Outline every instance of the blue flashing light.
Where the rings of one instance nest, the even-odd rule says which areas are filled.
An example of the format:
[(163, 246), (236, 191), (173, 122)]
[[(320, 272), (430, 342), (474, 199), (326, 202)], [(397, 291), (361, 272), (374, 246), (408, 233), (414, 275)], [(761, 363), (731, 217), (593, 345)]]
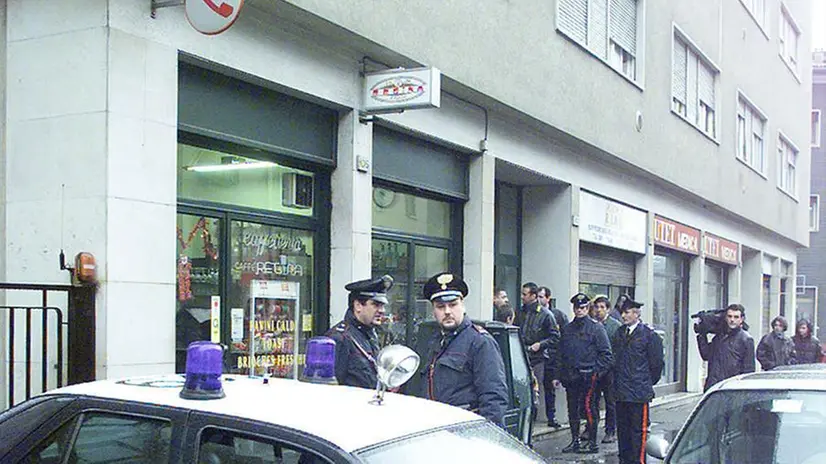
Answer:
[(332, 338), (320, 336), (311, 338), (307, 341), (305, 366), (302, 375), (301, 380), (312, 383), (331, 384), (337, 384), (335, 376), (335, 350), (336, 342)]
[(221, 345), (206, 341), (191, 342), (187, 349), (186, 371), (184, 386), (180, 393), (180, 397), (187, 399), (200, 400), (219, 399), (225, 397), (221, 381), (223, 358), (223, 349)]

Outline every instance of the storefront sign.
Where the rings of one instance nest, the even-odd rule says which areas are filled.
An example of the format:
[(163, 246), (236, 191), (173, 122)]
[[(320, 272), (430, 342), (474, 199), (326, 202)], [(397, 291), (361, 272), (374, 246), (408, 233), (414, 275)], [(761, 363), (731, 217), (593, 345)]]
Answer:
[(363, 96), (364, 100), (364, 112), (375, 113), (422, 108), (438, 108), (440, 104), (440, 81), (441, 75), (439, 69), (431, 68), (401, 69), (389, 70), (366, 74), (364, 78)]
[(580, 194), (580, 240), (643, 254), (646, 254), (646, 230), (647, 214), (641, 211), (583, 191)]
[(735, 265), (739, 265), (739, 246), (737, 243), (706, 233), (703, 238), (704, 254), (706, 258), (729, 264)]
[(283, 236), (279, 233), (266, 234), (258, 233), (248, 233), (244, 232), (242, 239), (242, 246), (253, 249), (259, 256), (268, 250), (277, 250), (288, 253), (292, 252), (297, 253), (305, 250), (305, 246), (302, 240), (297, 237), (287, 237)]
[(185, 11), (187, 19), (194, 29), (206, 35), (215, 35), (225, 31), (237, 20), (240, 11), (244, 4), (244, 0), (185, 0)]
[(237, 367), (255, 369), (260, 367), (276, 377), (297, 378), (299, 361), (297, 346), (299, 335), (298, 330), (301, 317), (299, 299), (299, 283), (295, 282), (262, 280), (251, 280), (250, 285), (251, 305), (249, 317), (252, 340), (249, 344), (247, 356), (242, 356), (237, 359)]
[(695, 255), (699, 255), (701, 234), (699, 230), (684, 225), (659, 216), (655, 216), (654, 221), (654, 244)]

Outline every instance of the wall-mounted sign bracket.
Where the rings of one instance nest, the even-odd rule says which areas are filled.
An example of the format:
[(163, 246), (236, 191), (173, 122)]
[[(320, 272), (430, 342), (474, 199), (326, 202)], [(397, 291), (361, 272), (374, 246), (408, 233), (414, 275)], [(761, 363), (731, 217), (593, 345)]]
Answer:
[(157, 9), (180, 6), (184, 6), (185, 2), (184, 0), (150, 0), (151, 11), (150, 15), (153, 20), (156, 16)]

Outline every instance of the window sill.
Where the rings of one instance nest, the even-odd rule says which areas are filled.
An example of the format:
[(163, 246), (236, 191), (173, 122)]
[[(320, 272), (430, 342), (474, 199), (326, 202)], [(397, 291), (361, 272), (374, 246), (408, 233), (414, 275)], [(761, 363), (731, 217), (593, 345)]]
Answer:
[(797, 71), (793, 65), (781, 54), (778, 53), (778, 55), (787, 68), (791, 73), (795, 79), (799, 84), (802, 84), (802, 81)]
[(721, 145), (718, 139), (712, 136), (703, 130), (698, 126), (683, 115), (676, 111), (671, 107), (671, 113), (692, 127), (704, 136), (716, 144)]
[(758, 27), (767, 40), (771, 40), (764, 25), (760, 23), (758, 19), (751, 10), (746, 4), (744, 0), (740, 0), (740, 2), (749, 15)]
[[(561, 29), (557, 28), (556, 31), (566, 39), (599, 61), (625, 80), (641, 91), (645, 90), (643, 85), (627, 76), (623, 72), (612, 65), (605, 59), (599, 56), (582, 43), (570, 36)], [(640, 69), (643, 67), (638, 65), (637, 74), (641, 75)]]
[(768, 179), (767, 175), (756, 168), (752, 166), (738, 156), (735, 156), (738, 161), (742, 164), (744, 165), (757, 174), (765, 180), (769, 180)]
[(787, 196), (797, 203), (799, 203), (799, 201), (797, 197), (783, 188), (779, 186), (776, 188), (779, 190)]

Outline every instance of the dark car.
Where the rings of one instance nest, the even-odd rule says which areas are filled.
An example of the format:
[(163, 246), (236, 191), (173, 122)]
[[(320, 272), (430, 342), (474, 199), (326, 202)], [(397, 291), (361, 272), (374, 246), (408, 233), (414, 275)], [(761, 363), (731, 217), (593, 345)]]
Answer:
[[(490, 333), (498, 343), (504, 361), (509, 393), (509, 403), (504, 419), (506, 430), (527, 445), (531, 445), (533, 404), (532, 397), (532, 378), (524, 345), (521, 340), (518, 327), (494, 321), (472, 321), (477, 325), (482, 327)], [(438, 324), (434, 321), (426, 321), (419, 324), (415, 350), (422, 359), (422, 363), (427, 363), (427, 344), (439, 330)], [(414, 376), (407, 385), (410, 393), (419, 393), (424, 391), (423, 380), (418, 376)]]

